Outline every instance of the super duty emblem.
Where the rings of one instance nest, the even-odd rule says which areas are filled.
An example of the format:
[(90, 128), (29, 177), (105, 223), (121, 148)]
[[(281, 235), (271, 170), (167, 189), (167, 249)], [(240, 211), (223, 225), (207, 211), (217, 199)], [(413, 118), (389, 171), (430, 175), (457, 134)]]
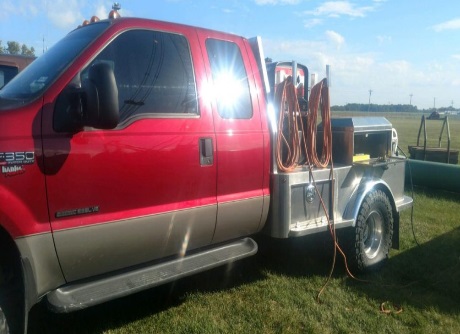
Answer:
[(21, 152), (0, 152), (0, 165), (16, 165), (33, 164), (35, 160), (34, 159), (34, 152), (32, 151), (24, 152), (19, 151)]

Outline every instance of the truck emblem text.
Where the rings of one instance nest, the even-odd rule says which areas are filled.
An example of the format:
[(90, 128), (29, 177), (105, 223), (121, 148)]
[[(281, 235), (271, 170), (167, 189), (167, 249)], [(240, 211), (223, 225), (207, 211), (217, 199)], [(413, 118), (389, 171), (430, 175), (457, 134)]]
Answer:
[(4, 174), (5, 177), (9, 177), (19, 175), (25, 173), (25, 169), (21, 166), (15, 165), (13, 166), (1, 166), (1, 170), (2, 174)]
[(34, 154), (33, 150), (28, 152), (0, 152), (0, 165), (4, 166), (5, 165), (16, 165), (33, 164), (35, 160), (34, 158)]

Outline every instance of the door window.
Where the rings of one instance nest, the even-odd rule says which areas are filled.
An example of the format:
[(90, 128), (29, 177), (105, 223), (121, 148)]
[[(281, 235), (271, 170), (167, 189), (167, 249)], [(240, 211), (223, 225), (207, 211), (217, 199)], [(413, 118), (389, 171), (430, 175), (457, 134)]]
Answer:
[(120, 121), (122, 122), (134, 117), (142, 117), (163, 115), (198, 114), (198, 107), (194, 74), (189, 46), (186, 38), (182, 35), (155, 31), (141, 30), (131, 30), (120, 35), (103, 50), (92, 63), (105, 62), (110, 64), (113, 68), (118, 88), (120, 115)]
[(248, 119), (252, 117), (252, 110), (248, 80), (241, 53), (237, 45), (232, 42), (214, 39), (208, 39), (206, 42), (206, 47), (211, 68), (214, 85), (214, 95), (216, 99), (218, 112), (221, 117), (225, 119)]

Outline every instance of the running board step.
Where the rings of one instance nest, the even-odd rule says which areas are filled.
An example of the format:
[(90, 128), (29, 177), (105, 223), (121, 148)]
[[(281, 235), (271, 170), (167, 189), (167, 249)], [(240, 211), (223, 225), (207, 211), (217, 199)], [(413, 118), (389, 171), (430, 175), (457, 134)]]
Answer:
[(245, 238), (231, 243), (221, 244), (213, 248), (177, 259), (147, 267), (95, 280), (76, 283), (66, 285), (51, 292), (47, 296), (49, 305), (54, 312), (64, 313), (71, 312), (135, 293), (146, 289), (164, 284), (187, 276), (207, 270), (256, 254), (258, 249), (256, 242), (250, 238)]

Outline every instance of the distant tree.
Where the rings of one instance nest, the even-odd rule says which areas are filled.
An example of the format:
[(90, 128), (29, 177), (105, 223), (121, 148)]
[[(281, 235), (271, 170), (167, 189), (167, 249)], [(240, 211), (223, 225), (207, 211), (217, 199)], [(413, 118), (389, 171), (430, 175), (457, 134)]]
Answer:
[(369, 104), (349, 103), (343, 106), (332, 106), (331, 109), (333, 111), (350, 111), (373, 112), (417, 112), (418, 110), (416, 106), (404, 104), (404, 105), (400, 104), (396, 105), (392, 104), (386, 104), (382, 105), (378, 104)]
[(20, 44), (18, 42), (14, 41), (8, 41), (7, 44), (8, 45), (7, 50), (9, 54), (15, 55), (20, 54)]
[(35, 56), (35, 51), (33, 47), (29, 48), (24, 44), (22, 44), (21, 50), (21, 54), (25, 56)]
[(0, 54), (7, 54), (18, 55), (20, 54), (26, 56), (35, 56), (35, 51), (34, 47), (30, 47), (30, 48), (26, 45), (24, 44), (20, 45), (18, 42), (14, 41), (8, 41), (7, 43), (7, 47), (2, 46), (2, 40), (0, 40)]
[(267, 64), (272, 62), (272, 58), (268, 57), (265, 58), (265, 63)]

